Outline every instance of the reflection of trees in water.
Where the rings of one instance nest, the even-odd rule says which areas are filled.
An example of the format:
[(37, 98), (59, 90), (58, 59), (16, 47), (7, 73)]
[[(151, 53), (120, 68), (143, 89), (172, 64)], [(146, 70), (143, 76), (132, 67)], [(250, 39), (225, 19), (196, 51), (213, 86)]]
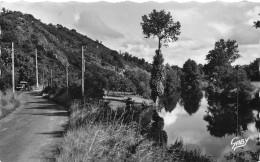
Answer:
[(202, 90), (199, 86), (195, 86), (188, 89), (182, 89), (181, 96), (181, 101), (180, 103), (184, 108), (189, 115), (191, 115), (197, 112), (200, 106), (200, 103), (203, 96)]
[(256, 122), (255, 126), (260, 133), (260, 99), (259, 94), (260, 96), (259, 92), (257, 92), (254, 99), (252, 100), (251, 105), (252, 109), (257, 110), (257, 113), (255, 118), (255, 122)]
[(148, 106), (147, 109), (148, 107), (147, 111), (144, 111), (140, 114), (139, 119), (140, 117), (141, 130), (141, 134), (145, 136), (147, 138), (155, 142), (156, 145), (166, 145), (168, 137), (166, 132), (163, 130), (164, 126), (164, 119), (161, 117), (159, 115), (156, 109), (153, 107)]
[(172, 93), (168, 95), (166, 94), (165, 94), (161, 97), (160, 102), (159, 104), (163, 106), (166, 112), (172, 112), (175, 108), (178, 102), (179, 102), (180, 94), (178, 91), (173, 91)]
[[(204, 120), (208, 122), (207, 128), (211, 135), (218, 137), (222, 137), (227, 135), (231, 135), (237, 133), (237, 102), (236, 95), (226, 95), (215, 93), (209, 90), (207, 90), (208, 108), (207, 115), (204, 116)], [(247, 125), (255, 121), (253, 115), (250, 102), (246, 101), (242, 94), (238, 96), (238, 128), (240, 133), (247, 130)]]
[(202, 89), (198, 86), (192, 86), (194, 87), (189, 86), (191, 87), (184, 89), (184, 88), (180, 91), (182, 92), (177, 91), (173, 91), (170, 95), (163, 95), (160, 100), (160, 105), (162, 105), (166, 112), (172, 112), (175, 108), (178, 102), (180, 102), (181, 106), (183, 106), (187, 113), (191, 115), (198, 111), (199, 107), (200, 107), (200, 103), (203, 96)]
[(163, 130), (164, 124), (164, 119), (158, 115), (157, 111), (155, 110), (154, 110), (152, 115), (152, 119), (153, 121), (147, 135), (148, 137), (148, 138), (152, 139), (157, 142), (156, 143), (160, 145), (167, 144), (167, 140), (168, 138), (167, 133)]

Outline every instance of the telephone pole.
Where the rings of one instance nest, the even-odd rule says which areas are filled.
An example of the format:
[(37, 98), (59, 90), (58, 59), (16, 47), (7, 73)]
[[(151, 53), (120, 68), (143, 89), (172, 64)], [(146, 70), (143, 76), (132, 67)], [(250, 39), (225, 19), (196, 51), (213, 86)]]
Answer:
[(52, 86), (52, 74), (53, 76), (52, 72), (52, 68), (51, 71), (51, 88)]
[(12, 83), (13, 95), (15, 92), (15, 75), (14, 72), (15, 74), (14, 65), (14, 44), (12, 41)]
[(69, 78), (68, 73), (68, 68), (69, 64), (67, 60), (66, 67), (66, 81), (67, 93), (68, 93), (69, 85), (68, 81), (69, 83), (69, 79), (68, 76)]
[(82, 97), (84, 97), (84, 80), (85, 66), (84, 53), (84, 48), (82, 44)]
[(43, 90), (45, 87), (45, 79), (44, 76), (45, 78), (44, 73), (44, 68), (43, 70), (43, 74), (42, 78)]
[[(0, 68), (0, 80), (2, 76), (2, 70)], [(0, 48), (0, 59), (1, 57), (1, 46)], [(0, 25), (0, 27), (1, 27), (1, 26)]]
[(37, 55), (37, 49), (35, 49), (35, 53), (36, 65), (36, 88), (40, 87), (39, 86), (38, 81), (38, 68)]

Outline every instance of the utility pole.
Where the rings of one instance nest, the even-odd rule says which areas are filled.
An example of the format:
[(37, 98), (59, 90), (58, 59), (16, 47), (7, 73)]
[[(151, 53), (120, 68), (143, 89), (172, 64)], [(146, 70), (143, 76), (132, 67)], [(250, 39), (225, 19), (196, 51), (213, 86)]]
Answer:
[(52, 68), (51, 71), (51, 88), (52, 86), (52, 74), (53, 76), (52, 72)]
[[(0, 36), (2, 36), (2, 29), (0, 24)], [(2, 70), (0, 68), (0, 78), (2, 78)], [(1, 56), (1, 46), (0, 48), (0, 58)]]
[[(260, 130), (258, 130), (258, 137), (256, 138), (257, 142), (258, 147), (260, 144)], [(258, 107), (258, 108), (257, 122), (260, 122), (260, 106), (259, 108), (260, 104)], [(260, 77), (260, 58), (258, 63), (259, 67), (259, 79)], [(258, 100), (260, 100), (260, 90), (259, 88), (258, 95)], [(260, 152), (258, 155), (258, 159), (259, 161), (257, 162), (260, 162)]]
[(43, 89), (45, 88), (45, 83), (44, 72), (44, 68), (43, 70), (43, 75), (42, 79)]
[(82, 44), (82, 97), (84, 97), (84, 80), (85, 66), (84, 53), (84, 48)]
[(67, 93), (68, 93), (69, 85), (68, 81), (69, 83), (69, 79), (68, 76), (69, 78), (68, 73), (68, 68), (69, 64), (67, 60), (66, 67), (66, 81)]
[(15, 75), (14, 72), (15, 74), (14, 65), (14, 44), (12, 41), (12, 83), (13, 95), (15, 92)]
[(40, 87), (39, 86), (38, 79), (38, 68), (37, 55), (37, 49), (35, 49), (35, 53), (36, 67), (36, 88)]
[[(2, 77), (2, 70), (0, 68), (0, 80)], [(1, 46), (0, 48), (0, 59), (1, 57)], [(1, 30), (0, 33), (1, 35)], [(1, 29), (1, 25), (0, 27)]]

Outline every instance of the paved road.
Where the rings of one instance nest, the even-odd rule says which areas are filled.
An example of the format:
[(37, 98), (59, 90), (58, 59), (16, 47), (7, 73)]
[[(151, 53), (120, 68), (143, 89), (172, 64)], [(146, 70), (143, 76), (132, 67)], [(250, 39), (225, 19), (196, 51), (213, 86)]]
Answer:
[(39, 92), (21, 93), (22, 105), (18, 108), (10, 115), (0, 120), (0, 162), (31, 162), (46, 161), (46, 159), (51, 158), (51, 152), (55, 144), (61, 140), (61, 136), (63, 132), (63, 125), (67, 123), (68, 117), (68, 113), (64, 110), (62, 106), (57, 105), (39, 96)]

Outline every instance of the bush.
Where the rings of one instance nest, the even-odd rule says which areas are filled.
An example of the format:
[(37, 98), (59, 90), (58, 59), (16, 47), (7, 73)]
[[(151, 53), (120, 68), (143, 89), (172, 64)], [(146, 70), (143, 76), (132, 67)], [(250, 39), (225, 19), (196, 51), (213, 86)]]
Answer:
[(130, 79), (133, 84), (134, 87), (136, 87), (136, 91), (137, 93), (145, 98), (150, 98), (151, 94), (151, 90), (149, 85), (150, 79), (150, 73), (149, 73), (146, 71), (138, 68), (134, 68), (136, 69), (126, 70), (124, 74), (125, 76), (126, 77)]

